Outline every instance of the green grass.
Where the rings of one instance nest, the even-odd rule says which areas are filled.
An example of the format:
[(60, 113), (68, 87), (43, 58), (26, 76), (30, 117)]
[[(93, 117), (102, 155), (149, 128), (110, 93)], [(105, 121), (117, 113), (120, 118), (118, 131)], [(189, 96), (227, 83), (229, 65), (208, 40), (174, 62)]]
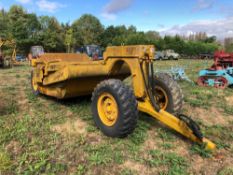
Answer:
[(16, 114), (18, 110), (17, 102), (12, 98), (8, 98), (10, 99), (6, 99), (8, 100), (4, 102), (4, 106), (0, 109), (0, 115), (3, 115)]
[(172, 153), (168, 152), (168, 153), (160, 151), (161, 150), (151, 150), (149, 151), (150, 159), (146, 160), (150, 166), (154, 167), (163, 166), (168, 166), (168, 171), (164, 172), (165, 173), (170, 175), (181, 174), (188, 174), (187, 171), (188, 164), (187, 163), (186, 159), (180, 156), (175, 153)]
[(204, 144), (198, 145), (200, 144), (195, 144), (191, 147), (190, 151), (191, 149), (191, 153), (195, 154), (199, 154), (201, 156), (205, 158), (210, 158), (212, 156), (212, 152), (209, 150), (207, 150), (205, 149), (206, 145)]
[[(208, 116), (212, 116), (211, 109), (214, 108), (218, 111), (224, 114), (222, 119), (226, 121), (225, 124), (218, 123), (204, 122), (204, 116), (194, 116), (196, 121), (200, 124), (204, 135), (214, 141), (219, 149), (225, 153), (225, 157), (221, 166), (215, 166), (212, 161), (213, 154), (205, 151), (201, 146), (196, 145), (192, 146), (190, 142), (177, 134), (149, 116), (140, 113), (137, 127), (133, 133), (124, 139), (105, 137), (95, 125), (92, 116), (90, 107), (91, 103), (90, 97), (78, 98), (62, 101), (47, 97), (41, 95), (37, 97), (32, 94), (30, 87), (30, 72), (31, 68), (27, 66), (20, 66), (12, 69), (0, 69), (0, 99), (4, 102), (0, 104), (0, 174), (76, 174), (80, 175), (89, 174), (118, 174), (123, 175), (140, 174), (142, 170), (138, 170), (133, 167), (126, 167), (125, 162), (134, 162), (144, 169), (148, 170), (149, 174), (200, 174), (202, 170), (192, 171), (195, 167), (195, 160), (193, 160), (193, 156), (201, 157), (207, 169), (211, 169), (220, 175), (232, 173), (232, 169), (227, 167), (224, 160), (230, 159), (233, 152), (233, 132), (232, 105), (227, 103), (225, 97), (232, 96), (233, 89), (220, 90), (200, 87), (186, 82), (179, 82), (185, 96), (185, 100), (184, 113), (188, 113), (192, 114), (198, 108), (206, 110)], [(198, 71), (209, 66), (212, 61), (182, 60), (177, 61), (167, 61), (155, 62), (155, 68), (165, 69), (175, 65), (187, 66), (186, 73), (194, 82), (198, 76)], [(81, 121), (85, 123), (84, 133), (70, 134), (65, 130), (58, 132), (53, 130), (54, 126), (64, 126), (68, 121)], [(153, 144), (146, 148), (145, 144), (149, 139)], [(23, 105), (19, 103), (23, 100), (26, 100)], [(187, 148), (187, 153), (180, 152)]]
[(8, 86), (10, 87), (4, 87), (0, 89), (2, 94), (6, 94), (8, 95), (4, 95), (1, 97), (0, 110), (0, 116), (8, 115), (12, 114), (16, 114), (18, 110), (17, 100), (15, 98), (16, 94), (17, 96), (17, 91), (16, 87)]
[(175, 147), (174, 146), (172, 143), (162, 143), (160, 146), (166, 150), (169, 150)]
[(222, 106), (223, 110), (224, 110), (225, 114), (232, 115), (233, 115), (233, 107), (228, 104), (226, 104)]
[(132, 175), (136, 174), (133, 170), (127, 168), (123, 169), (120, 173), (120, 175)]
[(12, 167), (12, 162), (10, 158), (9, 154), (8, 154), (4, 151), (0, 150), (0, 175), (1, 173), (1, 172), (5, 172), (11, 169)]
[(22, 76), (20, 74), (16, 74), (16, 78), (20, 78)]
[(86, 169), (85, 165), (80, 164), (81, 165), (78, 165), (77, 169), (77, 173), (75, 174), (80, 175), (81, 175), (85, 174), (86, 170)]
[(173, 134), (169, 129), (165, 128), (167, 129), (161, 128), (159, 128), (158, 131), (158, 136), (164, 141), (169, 141), (170, 142), (175, 140), (174, 132)]
[(232, 175), (233, 173), (233, 168), (231, 167), (225, 167), (227, 168), (223, 168), (223, 169), (219, 171), (217, 175)]
[(98, 165), (106, 165), (114, 162), (118, 163), (122, 163), (123, 161), (122, 155), (120, 151), (118, 151), (115, 149), (113, 150), (110, 145), (104, 144), (102, 145), (86, 146), (88, 147), (84, 149), (88, 154), (88, 160), (90, 163), (90, 164), (95, 166)]

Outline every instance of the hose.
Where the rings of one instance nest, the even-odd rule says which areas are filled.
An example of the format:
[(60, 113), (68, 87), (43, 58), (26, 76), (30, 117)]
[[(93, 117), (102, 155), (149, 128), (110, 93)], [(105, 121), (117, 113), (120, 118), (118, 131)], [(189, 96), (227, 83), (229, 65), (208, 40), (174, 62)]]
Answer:
[[(150, 100), (151, 104), (158, 113), (161, 109), (154, 99), (155, 93), (154, 86), (155, 88), (154, 79), (154, 70), (153, 65), (154, 64), (150, 63), (151, 75), (148, 74), (148, 85), (146, 82), (145, 73), (142, 66), (142, 62), (140, 65), (140, 68), (143, 76), (143, 80), (146, 87), (146, 90)], [(178, 114), (176, 117), (180, 119), (182, 121), (191, 129), (193, 133), (198, 139), (202, 140), (203, 138), (203, 134), (201, 132), (199, 125), (195, 122), (189, 117), (183, 114)]]
[(151, 84), (152, 88), (150, 89), (152, 89), (152, 93), (156, 92), (155, 91), (155, 87), (154, 78), (154, 70), (153, 63), (150, 63), (151, 71), (151, 76), (150, 81), (151, 79)]
[[(145, 73), (142, 66), (142, 62), (140, 65), (140, 68), (142, 73), (144, 84), (146, 88), (146, 91), (150, 100), (151, 104), (156, 111), (157, 112), (159, 112), (161, 110), (157, 103), (156, 102), (154, 98), (155, 92), (153, 89), (154, 89), (154, 80), (152, 80), (154, 77), (153, 73), (154, 74), (153, 69), (151, 69), (151, 74), (152, 74), (151, 77), (148, 73), (148, 85), (146, 82)], [(151, 64), (151, 68), (153, 67), (153, 64)]]
[(201, 132), (199, 125), (195, 122), (189, 117), (183, 114), (179, 114), (177, 117), (181, 120), (192, 130), (194, 135), (199, 139), (202, 140), (203, 138), (203, 134)]

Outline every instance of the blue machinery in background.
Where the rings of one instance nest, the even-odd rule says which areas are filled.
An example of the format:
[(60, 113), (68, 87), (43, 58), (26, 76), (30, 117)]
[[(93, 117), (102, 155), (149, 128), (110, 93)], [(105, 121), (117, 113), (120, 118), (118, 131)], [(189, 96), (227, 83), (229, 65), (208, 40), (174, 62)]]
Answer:
[(199, 76), (198, 81), (197, 80), (198, 85), (203, 86), (209, 86), (223, 89), (227, 87), (228, 86), (232, 86), (233, 84), (233, 67), (228, 67), (228, 68), (220, 70), (211, 70), (205, 69), (207, 70), (202, 70), (199, 72)]
[(193, 84), (195, 83), (191, 80), (190, 80), (188, 76), (186, 75), (185, 70), (183, 67), (171, 67), (170, 69), (162, 70), (158, 70), (158, 68), (156, 72), (159, 73), (166, 73), (170, 75), (174, 80), (178, 81), (183, 80), (191, 83)]

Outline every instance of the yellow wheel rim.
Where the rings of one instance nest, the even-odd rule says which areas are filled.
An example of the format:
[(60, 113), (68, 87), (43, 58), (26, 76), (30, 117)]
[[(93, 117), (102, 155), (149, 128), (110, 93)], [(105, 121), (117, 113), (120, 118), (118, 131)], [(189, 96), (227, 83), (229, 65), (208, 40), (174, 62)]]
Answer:
[(156, 92), (155, 99), (161, 109), (165, 110), (167, 108), (168, 104), (168, 97), (166, 92), (160, 87), (156, 86), (155, 89), (155, 94)]
[(97, 104), (98, 113), (101, 120), (104, 125), (108, 126), (112, 126), (116, 123), (118, 116), (118, 107), (117, 103), (115, 99), (111, 94), (107, 93), (103, 93), (99, 98)]

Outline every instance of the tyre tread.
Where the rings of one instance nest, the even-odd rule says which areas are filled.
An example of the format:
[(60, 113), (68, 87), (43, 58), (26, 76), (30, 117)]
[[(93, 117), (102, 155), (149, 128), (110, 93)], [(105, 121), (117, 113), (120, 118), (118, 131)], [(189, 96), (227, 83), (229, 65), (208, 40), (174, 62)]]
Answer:
[[(122, 81), (115, 79), (110, 79), (100, 82), (94, 90), (92, 94), (92, 109), (96, 107), (96, 104), (93, 104), (93, 101), (100, 95), (99, 92), (101, 92), (101, 89), (110, 88), (117, 94), (119, 102), (122, 108), (122, 118), (121, 122), (120, 127), (116, 129), (112, 135), (109, 135), (109, 133), (104, 133), (107, 135), (114, 137), (125, 137), (133, 132), (137, 124), (138, 113), (137, 106), (137, 101), (132, 89), (124, 84), (123, 83)], [(98, 127), (103, 131), (100, 125)], [(93, 116), (95, 115), (93, 111)]]

